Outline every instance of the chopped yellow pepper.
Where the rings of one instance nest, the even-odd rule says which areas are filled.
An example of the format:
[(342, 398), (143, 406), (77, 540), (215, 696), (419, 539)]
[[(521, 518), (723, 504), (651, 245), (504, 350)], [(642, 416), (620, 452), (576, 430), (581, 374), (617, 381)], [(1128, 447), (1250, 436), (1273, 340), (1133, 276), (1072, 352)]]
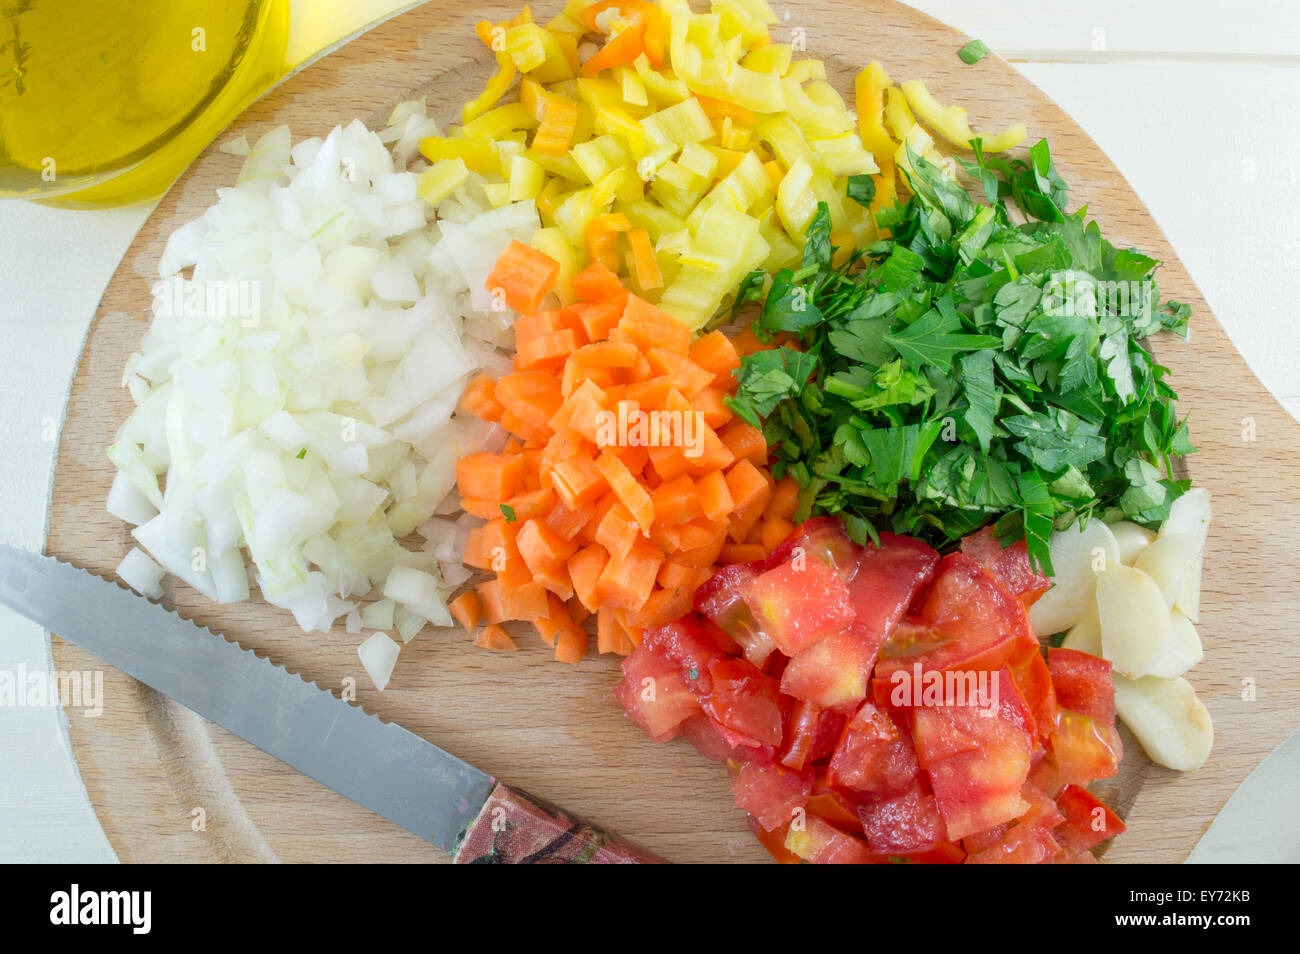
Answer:
[(991, 153), (1004, 151), (1017, 145), (1025, 138), (1026, 129), (1023, 123), (1016, 123), (1000, 133), (992, 136), (971, 130), (965, 108), (955, 105), (945, 107), (937, 102), (922, 81), (912, 80), (901, 84), (902, 91), (914, 112), (932, 129), (953, 145), (963, 149), (970, 149), (971, 139), (981, 138), (983, 152)]

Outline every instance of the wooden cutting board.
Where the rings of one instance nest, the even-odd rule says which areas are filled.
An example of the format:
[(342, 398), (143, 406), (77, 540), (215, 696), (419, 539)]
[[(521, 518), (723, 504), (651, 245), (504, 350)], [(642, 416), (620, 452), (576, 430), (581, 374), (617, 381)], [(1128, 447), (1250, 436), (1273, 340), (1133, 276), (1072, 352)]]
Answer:
[[(833, 83), (848, 93), (855, 70), (876, 57), (895, 79), (924, 78), (940, 101), (965, 103), (977, 128), (996, 129), (1022, 118), (1033, 140), (1047, 136), (1076, 204), (1085, 203), (1115, 244), (1136, 246), (1166, 262), (1159, 276), (1165, 295), (1190, 302), (1194, 313), (1191, 341), (1158, 341), (1200, 450), (1191, 460), (1191, 476), (1214, 493), (1215, 515), (1205, 567), (1202, 632), (1207, 656), (1191, 676), (1214, 719), (1218, 735), (1213, 755), (1201, 772), (1185, 776), (1152, 766), (1129, 736), (1123, 772), (1105, 788), (1130, 825), (1106, 856), (1113, 861), (1182, 862), (1237, 784), (1296, 726), (1300, 707), (1297, 558), (1289, 535), (1300, 507), (1300, 429), (1249, 372), (1140, 200), (1100, 149), (1047, 97), (996, 56), (969, 67), (955, 56), (965, 38), (937, 21), (889, 0), (782, 0), (791, 17), (772, 29), (777, 42), (802, 29), (809, 54), (826, 59)], [(257, 601), (214, 606), (183, 584), (170, 583), (163, 603), (332, 690), (355, 679), (360, 705), (402, 724), (507, 781), (554, 801), (677, 862), (752, 862), (766, 859), (731, 800), (727, 775), (684, 743), (652, 746), (608, 699), (618, 660), (591, 656), (574, 669), (553, 663), (538, 639), (519, 633), (522, 652), (498, 656), (473, 648), (462, 631), (426, 631), (404, 650), (390, 688), (381, 694), (371, 688), (354, 652), (359, 637), (299, 632), (289, 614)], [(101, 718), (68, 712), (71, 744), (97, 815), (122, 861), (445, 861), (445, 854), (111, 669)], [(233, 184), (241, 161), (212, 147), (179, 180), (140, 231), (103, 296), (72, 386), (53, 487), (47, 553), (108, 576), (131, 544), (126, 527), (103, 510), (113, 473), (104, 453), (131, 407), (120, 373), (150, 320), (150, 285), (167, 235), (215, 201), (214, 189)], [(435, 2), (390, 20), (286, 80), (246, 112), (220, 140), (289, 123), (296, 141), (359, 117), (375, 128), (402, 99), (425, 95), (439, 120), (479, 90), (491, 71), (490, 55), (473, 36), (473, 21), (513, 15), (514, 5)], [(52, 653), (59, 669), (101, 669), (94, 658), (56, 637)]]

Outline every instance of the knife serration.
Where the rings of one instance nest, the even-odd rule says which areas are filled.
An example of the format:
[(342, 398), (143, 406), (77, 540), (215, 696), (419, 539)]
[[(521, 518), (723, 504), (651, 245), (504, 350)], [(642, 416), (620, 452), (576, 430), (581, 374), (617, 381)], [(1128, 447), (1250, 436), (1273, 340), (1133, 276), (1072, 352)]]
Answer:
[(494, 785), (494, 778), (394, 723), (386, 722), (344, 701), (305, 679), (117, 584), (59, 560), (0, 544), (0, 602), (350, 799), (453, 853), (462, 834), (483, 806)]

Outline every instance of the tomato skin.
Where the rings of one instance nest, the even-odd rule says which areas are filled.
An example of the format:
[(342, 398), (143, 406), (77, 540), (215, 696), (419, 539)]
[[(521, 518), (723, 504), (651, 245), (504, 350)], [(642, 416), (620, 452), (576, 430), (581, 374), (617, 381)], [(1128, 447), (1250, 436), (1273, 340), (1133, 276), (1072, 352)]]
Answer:
[(911, 739), (890, 715), (866, 701), (845, 727), (828, 768), (828, 778), (834, 787), (861, 795), (888, 796), (904, 791), (913, 784), (920, 771)]
[(940, 559), (936, 551), (921, 541), (887, 532), (880, 534), (880, 547), (870, 544), (860, 549), (858, 569), (850, 584), (850, 591), (856, 615), (855, 632), (871, 638), (878, 646), (894, 628), (918, 594), (932, 579)]
[(1045, 659), (1038, 648), (1020, 654), (1009, 662), (1010, 671), (1021, 694), (1033, 714), (1039, 735), (1045, 739), (1054, 731), (1057, 702), (1055, 688)]
[(817, 864), (867, 864), (873, 862), (874, 857), (864, 840), (840, 830), (829, 823), (814, 815), (807, 815), (803, 831), (792, 830), (788, 833), (785, 847), (804, 860)]
[(614, 694), (629, 715), (643, 727), (652, 738), (662, 738), (676, 730), (680, 723), (702, 711), (698, 700), (676, 662), (643, 645), (622, 661), (624, 679), (615, 687)]
[(855, 613), (844, 580), (835, 568), (810, 555), (800, 560), (791, 560), (767, 570), (742, 587), (741, 592), (760, 628), (768, 634), (782, 652), (793, 657), (803, 649), (835, 633), (845, 631), (854, 623)]
[(1122, 743), (1118, 733), (1113, 726), (1101, 724), (1087, 716), (1058, 706), (1056, 728), (1048, 740), (1048, 757), (1060, 783), (1083, 785), (1093, 780), (1112, 776), (1117, 772), (1122, 753)]
[(1114, 725), (1114, 685), (1111, 662), (1077, 650), (1054, 648), (1049, 650), (1047, 664), (1057, 699), (1062, 707), (1078, 712), (1103, 725)]
[(764, 570), (764, 563), (739, 563), (722, 567), (696, 590), (693, 600), (694, 608), (739, 644), (748, 660), (761, 669), (777, 646), (758, 624), (744, 599), (742, 589)]
[(764, 829), (770, 831), (790, 824), (795, 810), (803, 807), (812, 788), (812, 778), (810, 774), (794, 772), (775, 764), (764, 765), (747, 761), (738, 772), (733, 782), (733, 793), (737, 805), (748, 813)]
[(784, 693), (826, 709), (852, 709), (866, 697), (870, 686), (870, 675), (875, 663), (880, 641), (858, 633), (856, 629), (835, 633), (804, 649), (790, 659), (781, 676), (781, 688)]
[(712, 692), (711, 667), (714, 662), (722, 660), (726, 657), (711, 634), (691, 616), (686, 616), (674, 622), (646, 633), (638, 650), (655, 653), (674, 662), (695, 694), (701, 697), (708, 696)]
[(802, 771), (809, 761), (815, 743), (822, 710), (814, 704), (802, 700), (795, 703), (788, 719), (784, 735), (785, 741), (780, 760), (783, 765), (794, 771)]
[(859, 555), (858, 549), (848, 538), (839, 519), (831, 516), (810, 518), (801, 524), (769, 555), (764, 565), (764, 569), (772, 569), (790, 561), (795, 554), (795, 549), (799, 548), (806, 559), (815, 559), (837, 569), (846, 579), (850, 579), (857, 569)]
[(1033, 569), (1027, 550), (1027, 543), (1023, 539), (1006, 547), (1002, 546), (990, 525), (962, 540), (961, 551), (977, 563), (1011, 594), (1018, 597), (1029, 607), (1051, 586), (1051, 580)]
[(704, 708), (718, 726), (725, 740), (748, 747), (781, 747), (783, 732), (783, 721), (778, 683), (745, 660), (737, 658), (715, 660), (710, 665), (711, 692), (704, 701)]
[[(1089, 851), (1104, 841), (1124, 832), (1126, 827), (1123, 821), (1107, 806), (1085, 788), (1072, 784), (1066, 786), (1056, 801), (1062, 815), (1063, 823), (1055, 835), (1068, 856)], [(1101, 821), (1101, 829), (1096, 828), (1096, 821)]]
[(859, 805), (858, 813), (869, 848), (875, 853), (887, 855), (908, 855), (927, 851), (947, 839), (945, 824), (937, 808), (934, 796), (925, 790), (918, 777), (910, 787), (901, 793), (885, 798), (867, 801)]
[(946, 644), (934, 653), (926, 668), (957, 668), (997, 670), (1013, 656), (1039, 644), (1030, 627), (1023, 605), (1008, 593), (976, 563), (964, 554), (954, 553), (943, 558), (933, 583), (920, 609), (919, 618), (948, 637)]

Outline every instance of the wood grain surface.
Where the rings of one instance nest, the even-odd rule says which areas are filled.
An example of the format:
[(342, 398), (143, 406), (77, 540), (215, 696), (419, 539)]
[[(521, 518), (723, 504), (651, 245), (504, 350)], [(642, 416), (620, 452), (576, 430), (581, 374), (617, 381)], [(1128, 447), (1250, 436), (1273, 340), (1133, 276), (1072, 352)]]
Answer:
[[(1184, 859), (1238, 783), (1300, 722), (1300, 654), (1296, 640), (1298, 560), (1291, 537), (1300, 505), (1300, 428), (1266, 392), (1241, 360), (1147, 211), (1105, 155), (1057, 106), (997, 56), (968, 67), (955, 56), (965, 38), (933, 19), (889, 0), (786, 0), (790, 18), (772, 29), (778, 42), (802, 27), (809, 54), (826, 59), (833, 83), (847, 93), (854, 71), (872, 59), (881, 59), (895, 81), (923, 77), (939, 100), (965, 103), (976, 128), (993, 129), (1024, 118), (1034, 139), (1047, 136), (1076, 204), (1085, 203), (1115, 244), (1136, 246), (1166, 262), (1159, 275), (1164, 294), (1192, 303), (1191, 341), (1159, 340), (1157, 354), (1171, 368), (1198, 447), (1189, 473), (1214, 493), (1215, 514), (1206, 561), (1201, 630), (1207, 655), (1190, 676), (1215, 720), (1216, 750), (1200, 773), (1184, 776), (1149, 764), (1129, 735), (1122, 774), (1104, 787), (1130, 825), (1105, 856), (1111, 861), (1176, 862)], [(615, 657), (589, 657), (574, 669), (550, 662), (550, 651), (520, 629), (521, 652), (496, 656), (473, 647), (462, 631), (427, 630), (405, 649), (388, 690), (372, 690), (355, 652), (360, 636), (301, 633), (289, 614), (258, 601), (220, 607), (172, 580), (163, 603), (329, 688), (355, 678), (359, 702), (504, 779), (677, 862), (754, 862), (766, 859), (731, 800), (727, 775), (684, 743), (653, 746), (607, 697), (618, 672)], [(123, 861), (447, 861), (445, 854), (111, 669), (101, 718), (68, 713), (71, 741), (86, 787), (110, 841)], [(212, 147), (179, 180), (140, 231), (101, 301), (75, 376), (60, 442), (46, 552), (108, 576), (131, 544), (126, 527), (103, 510), (113, 472), (104, 451), (132, 407), (120, 374), (150, 320), (150, 285), (167, 235), (214, 201), (216, 189), (233, 183), (241, 161)], [(403, 99), (425, 94), (440, 121), (480, 88), (491, 71), (489, 54), (473, 37), (473, 21), (513, 14), (514, 5), (435, 1), (392, 19), (291, 77), (247, 111), (218, 141), (288, 123), (297, 141), (358, 117), (374, 127)], [(56, 637), (53, 658), (60, 669), (100, 669), (93, 657)], [(539, 18), (559, 6), (538, 3)]]

